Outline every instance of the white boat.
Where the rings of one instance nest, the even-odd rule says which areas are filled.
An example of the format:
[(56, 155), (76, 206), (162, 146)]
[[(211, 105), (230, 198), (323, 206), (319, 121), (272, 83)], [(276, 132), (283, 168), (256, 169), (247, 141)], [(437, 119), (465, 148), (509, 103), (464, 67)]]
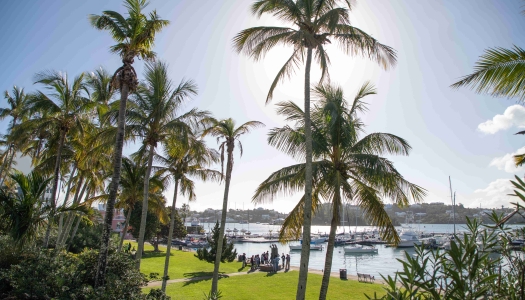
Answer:
[(378, 249), (374, 247), (368, 246), (362, 247), (364, 246), (355, 245), (357, 246), (345, 247), (344, 246), (344, 250), (345, 254), (350, 253), (378, 253)]
[(226, 231), (228, 233), (232, 232), (232, 230), (228, 228), (224, 231)]
[(416, 245), (420, 245), (423, 243), (419, 240), (418, 236), (419, 236), (416, 232), (411, 229), (406, 228), (402, 230), (399, 236), (401, 240), (399, 244), (396, 246), (399, 248), (408, 248), (413, 247)]
[[(326, 242), (326, 237), (322, 237), (318, 235), (312, 235), (311, 237), (311, 241), (309, 241), (313, 244), (318, 244)], [(302, 242), (302, 239), (299, 240)]]
[(233, 231), (235, 233), (237, 233), (239, 230), (236, 228), (234, 228)]
[[(322, 250), (323, 248), (323, 246), (319, 245), (310, 245), (310, 250)], [(302, 245), (290, 245), (290, 250), (302, 250)]]
[(251, 235), (251, 232), (249, 231), (247, 231), (243, 234), (247, 235)]
[(197, 219), (193, 219), (190, 224), (192, 225), (190, 226), (198, 226), (200, 225), (200, 221)]

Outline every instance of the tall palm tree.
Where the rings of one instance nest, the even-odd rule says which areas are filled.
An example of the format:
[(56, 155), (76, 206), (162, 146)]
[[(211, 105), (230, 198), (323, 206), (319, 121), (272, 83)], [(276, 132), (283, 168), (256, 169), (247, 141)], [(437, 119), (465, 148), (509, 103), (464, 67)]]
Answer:
[(35, 75), (36, 83), (42, 84), (50, 93), (46, 93), (38, 91), (30, 96), (28, 104), (31, 113), (37, 116), (21, 124), (15, 131), (22, 136), (28, 132), (36, 132), (45, 131), (51, 134), (51, 138), (47, 140), (49, 144), (55, 144), (56, 148), (50, 146), (47, 150), (48, 165), (53, 164), (53, 181), (50, 204), (53, 209), (50, 215), (50, 219), (44, 243), (44, 248), (48, 245), (51, 222), (54, 217), (53, 211), (56, 211), (58, 201), (57, 196), (58, 186), (61, 168), (62, 158), (64, 147), (73, 136), (77, 138), (82, 136), (86, 126), (89, 126), (89, 120), (85, 117), (93, 107), (88, 95), (88, 91), (84, 78), (84, 72), (70, 81), (67, 74), (55, 71), (46, 71)]
[(221, 174), (224, 174), (224, 153), (227, 152), (227, 159), (225, 185), (220, 230), (212, 282), (211, 294), (217, 293), (218, 289), (218, 275), (222, 252), (227, 210), (229, 189), (234, 160), (233, 159), (233, 153), (235, 145), (235, 142), (237, 142), (242, 157), (243, 149), (240, 140), (241, 136), (248, 133), (253, 129), (264, 126), (263, 122), (255, 121), (249, 121), (235, 128), (235, 122), (231, 118), (218, 121), (219, 120), (211, 119), (206, 120), (210, 123), (209, 127), (204, 130), (203, 136), (210, 135), (217, 138), (217, 141), (223, 140), (222, 141), (219, 148), (221, 154), (220, 158), (221, 162)]
[(0, 219), (3, 224), (7, 226), (8, 232), (15, 242), (18, 247), (22, 247), (32, 240), (38, 235), (39, 231), (44, 228), (49, 211), (49, 207), (42, 199), (48, 184), (53, 179), (44, 177), (35, 172), (25, 175), (20, 172), (16, 172), (9, 176), (15, 182), (18, 189), (13, 192), (6, 187), (0, 188)]
[[(233, 40), (235, 49), (251, 57), (257, 61), (261, 59), (272, 49), (276, 46), (293, 46), (293, 52), (276, 76), (270, 88), (266, 100), (267, 104), (271, 99), (275, 88), (280, 81), (293, 75), (297, 67), (305, 63), (304, 108), (304, 123), (306, 143), (305, 200), (303, 241), (303, 246), (301, 254), (300, 271), (296, 299), (304, 299), (308, 272), (311, 225), (312, 189), (312, 140), (310, 122), (310, 71), (313, 57), (319, 65), (322, 72), (320, 83), (329, 78), (328, 68), (330, 64), (330, 59), (324, 46), (336, 40), (345, 53), (351, 55), (360, 54), (376, 61), (386, 69), (396, 63), (396, 55), (393, 49), (380, 43), (362, 30), (350, 25), (349, 12), (351, 8), (350, 1), (332, 0), (258, 0), (252, 6), (252, 13), (258, 17), (264, 14), (270, 14), (282, 21), (291, 25), (291, 27), (277, 27), (263, 26), (246, 29), (237, 34)], [(345, 3), (348, 7), (340, 7), (338, 3)]]
[(140, 262), (142, 255), (148, 208), (148, 187), (155, 150), (159, 143), (163, 143), (167, 137), (175, 133), (181, 133), (184, 137), (191, 134), (191, 125), (197, 125), (201, 119), (208, 116), (209, 112), (194, 109), (179, 115), (183, 104), (193, 95), (197, 95), (197, 87), (192, 80), (182, 80), (176, 88), (168, 75), (168, 66), (163, 62), (146, 63), (145, 82), (133, 96), (133, 103), (128, 112), (130, 133), (133, 137), (142, 139), (143, 144), (139, 152), (144, 153), (144, 157), (147, 157), (147, 169), (144, 184), (144, 192), (141, 221), (136, 259), (138, 270), (140, 266)]
[[(364, 126), (357, 117), (357, 113), (367, 110), (366, 103), (362, 100), (365, 96), (375, 94), (375, 90), (371, 84), (366, 83), (360, 89), (352, 104), (348, 106), (344, 98), (342, 89), (326, 85), (319, 85), (314, 90), (314, 94), (320, 98), (312, 113), (313, 149), (314, 162), (313, 167), (314, 207), (318, 207), (322, 198), (329, 201), (332, 208), (332, 217), (323, 277), (319, 299), (326, 299), (331, 270), (336, 230), (340, 222), (341, 209), (345, 202), (353, 202), (361, 207), (372, 224), (379, 227), (383, 239), (397, 244), (399, 238), (393, 225), (384, 208), (382, 196), (390, 199), (400, 206), (407, 205), (411, 196), (415, 201), (421, 201), (426, 192), (420, 187), (405, 180), (394, 167), (391, 161), (379, 155), (392, 154), (408, 155), (410, 147), (406, 141), (394, 135), (385, 133), (372, 133), (359, 139), (359, 135), (363, 132)], [(269, 135), (269, 144), (301, 160), (305, 157), (305, 140), (301, 116), (305, 113), (292, 102), (284, 102), (279, 104), (278, 112), (290, 120), (300, 120), (295, 127), (274, 128)], [(287, 167), (275, 172), (259, 186), (253, 198), (256, 203), (268, 199), (272, 200), (277, 194), (295, 192), (304, 186), (305, 163), (301, 163)], [(298, 238), (302, 226), (305, 197), (304, 196), (286, 219), (281, 231), (280, 237), (282, 241)]]
[(0, 108), (0, 120), (4, 120), (8, 116), (12, 118), (7, 129), (7, 147), (4, 159), (2, 162), (0, 169), (0, 185), (2, 185), (3, 179), (8, 174), (16, 152), (15, 141), (20, 139), (18, 138), (13, 141), (14, 137), (8, 134), (21, 122), (25, 121), (29, 116), (29, 111), (28, 107), (29, 95), (25, 94), (24, 89), (14, 86), (11, 94), (6, 90), (4, 96), (9, 106), (8, 108)]
[(154, 60), (156, 54), (152, 51), (156, 34), (169, 24), (169, 21), (160, 19), (155, 10), (150, 13), (149, 17), (142, 12), (148, 4), (147, 0), (125, 0), (124, 4), (128, 13), (127, 19), (116, 11), (105, 11), (100, 15), (89, 15), (91, 25), (100, 30), (108, 30), (117, 44), (110, 47), (110, 51), (119, 54), (124, 65), (117, 70), (112, 80), (113, 86), (119, 88), (121, 96), (119, 110), (118, 126), (115, 144), (113, 164), (113, 173), (110, 188), (110, 194), (107, 204), (102, 237), (100, 254), (95, 282), (95, 286), (104, 285), (107, 262), (109, 240), (115, 202), (119, 185), (125, 129), (125, 116), (127, 99), (130, 91), (134, 91), (138, 84), (136, 73), (132, 65), (136, 56), (149, 61)]
[(160, 171), (168, 174), (174, 182), (174, 194), (171, 209), (171, 217), (167, 245), (163, 279), (162, 286), (162, 291), (165, 291), (168, 278), (170, 254), (172, 238), (175, 225), (176, 206), (177, 196), (179, 192), (179, 184), (181, 195), (187, 195), (190, 202), (195, 200), (194, 183), (190, 177), (197, 177), (204, 181), (211, 180), (222, 180), (222, 175), (220, 172), (206, 168), (210, 164), (219, 161), (219, 154), (214, 150), (208, 148), (203, 140), (193, 138), (194, 135), (190, 136), (189, 142), (185, 142), (186, 137), (178, 138), (175, 135), (167, 141), (165, 148), (164, 155), (157, 158), (164, 167), (160, 167)]

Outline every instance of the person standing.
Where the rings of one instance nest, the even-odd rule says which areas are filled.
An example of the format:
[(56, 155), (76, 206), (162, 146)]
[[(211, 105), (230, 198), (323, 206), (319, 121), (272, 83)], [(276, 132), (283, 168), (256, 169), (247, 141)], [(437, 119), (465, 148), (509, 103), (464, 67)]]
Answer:
[(289, 270), (290, 268), (290, 254), (287, 254), (286, 257), (286, 270)]
[(281, 258), (282, 262), (282, 266), (284, 270), (285, 267), (285, 255), (283, 251)]
[(246, 265), (246, 255), (244, 252), (241, 258), (242, 262), (242, 267), (243, 269)]
[(279, 261), (280, 259), (278, 255), (274, 258), (274, 265), (275, 273), (277, 273), (279, 269)]

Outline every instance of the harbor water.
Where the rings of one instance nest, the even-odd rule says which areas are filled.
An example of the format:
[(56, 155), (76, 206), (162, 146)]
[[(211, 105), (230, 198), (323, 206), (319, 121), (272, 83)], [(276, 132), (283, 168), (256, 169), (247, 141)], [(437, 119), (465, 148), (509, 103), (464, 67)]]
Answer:
[[(332, 262), (332, 272), (339, 272), (339, 269), (347, 269), (348, 275), (357, 275), (358, 272), (373, 275), (378, 279), (381, 275), (386, 276), (394, 276), (396, 271), (401, 270), (401, 264), (397, 259), (404, 260), (406, 253), (412, 256), (415, 252), (413, 248), (405, 248), (401, 249), (390, 247), (383, 245), (375, 245), (378, 249), (378, 253), (370, 254), (345, 254), (342, 246), (335, 247)], [(267, 235), (271, 234), (273, 237), (277, 237), (280, 227), (279, 225), (226, 223), (226, 229), (232, 230), (236, 228), (239, 235), (241, 229), (249, 230), (252, 234)], [(267, 251), (271, 252), (270, 247), (271, 243), (258, 243), (244, 242), (234, 244), (238, 254), (246, 253), (247, 259), (252, 255), (260, 254)], [(444, 233), (452, 234), (455, 227), (451, 224), (414, 224), (413, 228), (424, 233)], [(310, 251), (310, 259), (309, 268), (313, 269), (322, 270), (324, 267), (327, 243), (322, 243), (324, 249), (320, 251)], [(275, 242), (278, 247), (280, 253), (290, 254), (291, 258), (290, 264), (299, 268), (300, 256), (301, 251), (290, 251), (289, 245), (285, 245)], [(349, 232), (350, 229), (353, 234), (357, 231), (358, 235), (362, 232), (370, 232), (375, 228), (368, 226), (346, 227), (339, 226), (337, 233)], [(330, 226), (312, 226), (312, 234), (328, 234)], [(215, 223), (201, 223), (206, 232), (210, 232)], [(460, 225), (456, 224), (456, 232), (466, 231), (465, 225)], [(289, 244), (296, 245), (301, 242), (295, 241)], [(510, 228), (522, 227), (524, 225), (517, 225)], [(402, 227), (396, 227), (398, 230)]]

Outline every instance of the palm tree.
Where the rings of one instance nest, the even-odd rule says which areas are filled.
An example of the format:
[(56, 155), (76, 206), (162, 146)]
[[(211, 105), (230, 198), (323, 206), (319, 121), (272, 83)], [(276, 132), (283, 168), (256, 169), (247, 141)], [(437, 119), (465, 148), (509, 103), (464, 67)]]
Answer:
[[(22, 122), (26, 120), (29, 116), (28, 103), (29, 98), (27, 94), (25, 94), (24, 89), (14, 86), (11, 94), (6, 90), (4, 98), (5, 98), (10, 108), (0, 108), (0, 120), (2, 120), (9, 116), (12, 120), (8, 126), (8, 133), (12, 131), (18, 124), (19, 121)], [(0, 186), (2, 185), (4, 174), (7, 176), (14, 158), (16, 150), (15, 144), (13, 136), (7, 135), (7, 147), (2, 164), (0, 168)]]
[(15, 172), (9, 177), (15, 182), (18, 189), (13, 192), (6, 187), (0, 188), (0, 219), (7, 228), (10, 236), (18, 247), (22, 247), (35, 238), (38, 234), (40, 230), (44, 228), (49, 211), (49, 207), (42, 199), (48, 184), (53, 179), (44, 177), (35, 172), (25, 175), (20, 172)]
[(113, 166), (113, 172), (109, 196), (107, 204), (99, 258), (95, 286), (100, 286), (104, 284), (107, 261), (108, 249), (114, 205), (116, 200), (120, 177), (120, 172), (125, 131), (125, 119), (126, 105), (129, 92), (133, 92), (138, 84), (136, 73), (132, 65), (136, 56), (149, 61), (154, 60), (156, 54), (152, 50), (156, 34), (160, 32), (162, 28), (168, 25), (169, 21), (160, 19), (155, 10), (149, 14), (149, 18), (142, 12), (148, 4), (146, 0), (125, 0), (124, 5), (129, 13), (127, 18), (114, 11), (105, 11), (100, 15), (90, 15), (89, 18), (92, 25), (99, 30), (108, 30), (117, 44), (110, 47), (110, 51), (119, 54), (122, 59), (123, 65), (115, 73), (112, 80), (113, 86), (119, 88), (121, 96), (119, 110), (118, 126), (115, 144)]
[(48, 143), (57, 147), (48, 147), (46, 150), (47, 163), (41, 162), (40, 169), (53, 165), (53, 182), (50, 203), (53, 209), (50, 215), (50, 219), (44, 243), (44, 248), (48, 245), (51, 222), (54, 217), (54, 211), (56, 211), (58, 201), (57, 196), (58, 184), (60, 176), (62, 158), (64, 147), (70, 138), (74, 137), (78, 138), (82, 136), (86, 126), (89, 126), (89, 121), (86, 117), (86, 115), (92, 107), (88, 94), (87, 87), (84, 80), (84, 73), (74, 78), (71, 83), (68, 78), (67, 74), (55, 71), (46, 71), (35, 75), (36, 83), (42, 84), (49, 92), (48, 94), (38, 91), (30, 96), (28, 104), (31, 113), (37, 116), (23, 123), (14, 131), (22, 137), (27, 132), (36, 132), (45, 131), (51, 134)]
[[(368, 82), (361, 87), (351, 106), (347, 105), (341, 88), (337, 88), (327, 85), (319, 85), (314, 90), (314, 94), (320, 98), (312, 113), (313, 149), (314, 162), (313, 166), (314, 208), (318, 207), (322, 198), (331, 201), (332, 218), (320, 295), (319, 299), (326, 299), (331, 269), (336, 230), (340, 222), (341, 209), (345, 202), (354, 202), (365, 211), (370, 222), (379, 228), (383, 239), (397, 244), (399, 238), (391, 221), (385, 210), (381, 196), (389, 198), (397, 204), (403, 206), (408, 204), (410, 196), (418, 203), (426, 193), (422, 188), (405, 180), (394, 167), (391, 161), (379, 155), (392, 154), (408, 155), (411, 148), (405, 140), (394, 135), (385, 133), (372, 133), (359, 139), (359, 134), (363, 132), (364, 126), (357, 117), (357, 113), (367, 110), (366, 103), (362, 100), (365, 96), (375, 94), (375, 89)], [(284, 102), (279, 104), (278, 112), (290, 120), (300, 120), (295, 127), (274, 128), (269, 135), (269, 144), (301, 160), (305, 157), (305, 139), (301, 116), (305, 113), (292, 102)], [(254, 202), (260, 202), (268, 199), (272, 200), (280, 193), (288, 193), (297, 191), (304, 186), (305, 163), (301, 163), (287, 167), (275, 172), (259, 186), (253, 198)], [(281, 241), (299, 238), (302, 225), (305, 200), (304, 194), (300, 201), (284, 222), (280, 235)]]
[[(349, 12), (351, 8), (350, 1), (328, 0), (258, 0), (252, 6), (252, 13), (259, 17), (265, 14), (270, 14), (282, 21), (291, 24), (293, 27), (277, 27), (263, 26), (246, 29), (237, 34), (233, 40), (236, 51), (244, 53), (257, 61), (261, 59), (272, 49), (276, 46), (293, 46), (293, 52), (276, 76), (270, 88), (266, 100), (267, 104), (271, 99), (275, 88), (280, 81), (293, 75), (297, 67), (304, 62), (305, 66), (304, 107), (304, 123), (306, 143), (305, 198), (303, 246), (301, 254), (300, 271), (296, 299), (304, 299), (308, 272), (311, 225), (312, 189), (312, 140), (310, 122), (310, 72), (313, 55), (322, 72), (320, 83), (329, 78), (328, 68), (331, 62), (324, 46), (331, 43), (331, 39), (338, 42), (344, 52), (350, 55), (360, 54), (376, 61), (386, 69), (396, 63), (396, 55), (393, 49), (380, 43), (362, 30), (350, 25)], [(337, 6), (342, 2), (346, 3), (348, 8)]]
[(184, 140), (188, 137), (182, 136), (183, 141), (175, 136), (168, 140), (165, 147), (164, 155), (157, 158), (164, 167), (159, 168), (161, 172), (167, 172), (174, 182), (174, 194), (171, 209), (171, 217), (167, 245), (163, 279), (162, 286), (162, 291), (165, 291), (168, 278), (169, 264), (171, 245), (174, 228), (177, 196), (179, 192), (179, 184), (181, 187), (180, 194), (188, 196), (189, 201), (195, 200), (194, 183), (188, 176), (197, 177), (204, 181), (211, 180), (222, 180), (222, 175), (220, 172), (206, 168), (209, 164), (219, 161), (219, 154), (214, 150), (208, 148), (203, 140), (193, 138), (192, 134), (187, 144)]
[[(121, 187), (121, 191), (119, 194), (118, 201), (116, 204), (116, 208), (121, 208), (126, 210), (127, 212), (125, 223), (122, 232), (122, 236), (119, 244), (118, 251), (119, 253), (121, 251), (125, 235), (126, 235), (130, 217), (135, 204), (143, 199), (144, 194), (143, 190), (147, 166), (143, 163), (136, 163), (129, 159), (123, 158), (123, 171), (120, 183)], [(164, 182), (157, 174), (148, 180), (150, 181), (148, 198), (150, 202), (161, 202), (161, 199), (156, 199), (158, 195), (158, 192), (164, 190)]]
[[(469, 87), (479, 93), (487, 93), (496, 97), (517, 97), (520, 103), (524, 103), (525, 99), (525, 50), (517, 45), (510, 49), (499, 47), (486, 49), (485, 52), (475, 64), (473, 73), (465, 76), (459, 81), (450, 86), (454, 88)], [(514, 156), (515, 165), (518, 166), (525, 164), (525, 154), (519, 154)], [(524, 135), (525, 131), (521, 131), (515, 134)]]
[(220, 145), (219, 148), (221, 155), (221, 174), (224, 174), (224, 153), (227, 152), (227, 160), (225, 186), (222, 211), (221, 220), (221, 224), (212, 281), (211, 295), (217, 293), (218, 287), (218, 275), (221, 259), (224, 235), (228, 202), (228, 196), (231, 179), (231, 175), (233, 167), (233, 153), (235, 145), (235, 142), (237, 142), (242, 157), (243, 149), (240, 141), (240, 137), (245, 134), (249, 133), (252, 129), (264, 126), (263, 122), (255, 121), (249, 121), (235, 128), (235, 122), (231, 118), (218, 121), (211, 118), (207, 120), (211, 125), (203, 131), (203, 136), (210, 135), (217, 138), (217, 141), (223, 140)]
[(190, 80), (182, 80), (178, 86), (174, 86), (168, 75), (168, 66), (163, 62), (146, 63), (145, 82), (133, 96), (133, 104), (128, 113), (130, 135), (143, 139), (143, 144), (139, 152), (144, 154), (147, 159), (147, 169), (144, 184), (144, 192), (141, 223), (139, 233), (138, 246), (136, 258), (138, 270), (140, 268), (146, 224), (149, 184), (154, 154), (158, 143), (163, 143), (166, 138), (175, 133), (180, 133), (183, 137), (191, 134), (190, 125), (197, 125), (201, 119), (208, 116), (208, 112), (194, 109), (179, 115), (182, 106), (191, 96), (197, 94), (197, 86)]

